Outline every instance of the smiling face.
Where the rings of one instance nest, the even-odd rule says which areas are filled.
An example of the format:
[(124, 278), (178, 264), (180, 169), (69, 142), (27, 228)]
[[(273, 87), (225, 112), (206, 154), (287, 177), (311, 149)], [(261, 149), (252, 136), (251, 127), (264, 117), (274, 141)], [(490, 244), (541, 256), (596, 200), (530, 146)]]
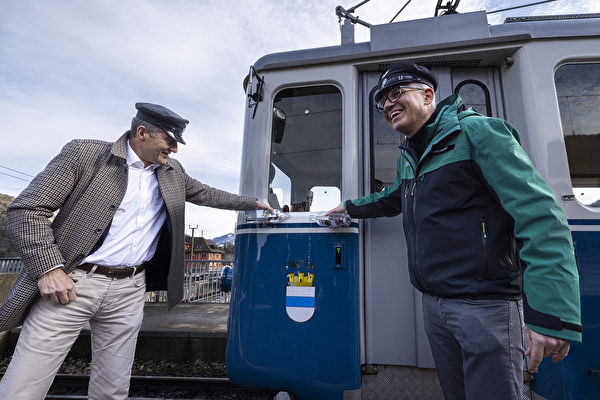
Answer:
[(138, 156), (144, 163), (144, 167), (154, 164), (165, 164), (170, 153), (176, 153), (178, 149), (177, 141), (169, 136), (164, 131), (160, 130), (150, 133), (145, 126), (140, 126), (130, 140), (130, 144), (132, 148)]
[(427, 121), (434, 111), (434, 93), (432, 89), (424, 85), (422, 90), (406, 90), (395, 103), (386, 99), (383, 114), (386, 121), (394, 130), (405, 135), (409, 138), (415, 134)]

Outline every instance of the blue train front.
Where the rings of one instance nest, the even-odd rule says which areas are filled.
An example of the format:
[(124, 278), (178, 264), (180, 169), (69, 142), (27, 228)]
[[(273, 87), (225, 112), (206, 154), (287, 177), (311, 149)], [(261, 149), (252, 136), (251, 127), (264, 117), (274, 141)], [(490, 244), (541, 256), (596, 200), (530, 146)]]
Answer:
[(228, 326), (227, 371), (231, 380), (237, 384), (291, 392), (303, 399), (345, 399), (349, 393), (358, 391), (361, 386), (359, 344), (359, 295), (357, 254), (358, 230), (357, 223), (350, 227), (334, 230), (320, 226), (299, 216), (272, 226), (242, 224), (237, 227), (236, 238), (235, 265), (245, 266), (233, 270), (231, 300), (232, 307)]
[[(361, 377), (359, 305), (360, 294), (358, 224), (339, 229), (330, 229), (315, 222), (315, 218), (339, 204), (343, 185), (342, 122), (343, 98), (339, 87), (334, 84), (286, 88), (271, 94), (272, 80), (265, 81), (251, 72), (249, 79), (250, 106), (244, 146), (244, 192), (268, 199), (269, 203), (283, 214), (284, 219), (267, 221), (256, 215), (240, 213), (236, 230), (235, 251), (235, 266), (233, 270), (227, 353), (227, 374), (235, 384), (287, 391), (305, 399), (342, 399), (353, 393), (360, 398)], [(275, 97), (265, 102), (266, 96)]]

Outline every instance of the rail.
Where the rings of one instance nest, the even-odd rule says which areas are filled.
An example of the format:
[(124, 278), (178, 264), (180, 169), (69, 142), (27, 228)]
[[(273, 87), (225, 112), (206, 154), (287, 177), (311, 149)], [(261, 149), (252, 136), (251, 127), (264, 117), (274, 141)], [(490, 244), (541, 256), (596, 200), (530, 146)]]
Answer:
[[(229, 303), (229, 294), (220, 291), (218, 287), (218, 276), (221, 269), (225, 266), (233, 266), (233, 260), (209, 260), (205, 261), (195, 260), (185, 260), (184, 288), (184, 302), (223, 303)], [(19, 273), (22, 268), (22, 262), (20, 258), (0, 258), (0, 273)], [(169, 299), (167, 291), (155, 291), (146, 293), (146, 302), (165, 302)]]
[[(272, 399), (276, 393), (261, 389), (237, 386), (225, 377), (196, 377), (140, 375), (132, 375), (130, 379), (130, 395), (127, 399), (136, 400), (189, 398), (196, 396), (192, 398), (207, 399), (257, 398)], [(45, 398), (47, 400), (87, 400), (87, 388), (89, 384), (89, 374), (57, 374), (49, 391)], [(0, 379), (4, 376), (4, 371), (0, 375)]]

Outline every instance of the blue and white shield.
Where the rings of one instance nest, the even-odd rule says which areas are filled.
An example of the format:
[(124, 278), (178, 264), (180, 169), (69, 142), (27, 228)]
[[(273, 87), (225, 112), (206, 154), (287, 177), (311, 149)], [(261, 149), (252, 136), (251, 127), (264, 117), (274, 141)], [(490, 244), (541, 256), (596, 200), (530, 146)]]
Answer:
[(311, 319), (315, 311), (315, 286), (286, 286), (286, 312), (290, 319), (296, 322), (301, 323), (305, 322)]

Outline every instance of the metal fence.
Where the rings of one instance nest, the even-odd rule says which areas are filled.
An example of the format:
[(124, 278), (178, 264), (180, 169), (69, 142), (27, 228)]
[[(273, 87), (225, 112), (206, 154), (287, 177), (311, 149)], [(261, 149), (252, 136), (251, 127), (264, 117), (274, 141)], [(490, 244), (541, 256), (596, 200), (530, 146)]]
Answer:
[(0, 273), (18, 273), (21, 271), (22, 267), (22, 263), (21, 258), (0, 258)]
[[(218, 261), (185, 261), (184, 297), (183, 302), (223, 303), (229, 303), (229, 293), (225, 293), (220, 291), (218, 283), (218, 276), (222, 268), (228, 265), (233, 266), (233, 260), (220, 260)], [(146, 302), (166, 302), (168, 298), (168, 291), (155, 291), (146, 293)]]
[[(228, 260), (220, 260), (216, 261), (185, 261), (184, 302), (223, 303), (229, 303), (229, 294), (219, 291), (218, 278), (219, 273), (224, 266), (232, 266), (234, 261)], [(19, 273), (22, 268), (22, 262), (20, 258), (0, 258), (0, 273)], [(146, 293), (146, 302), (166, 302), (168, 298), (168, 291), (154, 291)]]

